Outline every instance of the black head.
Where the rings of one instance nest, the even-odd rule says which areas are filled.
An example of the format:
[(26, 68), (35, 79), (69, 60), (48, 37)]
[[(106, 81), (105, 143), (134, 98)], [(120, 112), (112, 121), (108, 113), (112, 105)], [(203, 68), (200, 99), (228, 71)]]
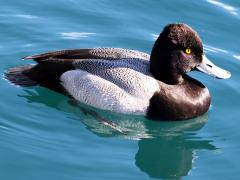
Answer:
[(166, 83), (171, 84), (178, 84), (182, 79), (182, 75), (190, 71), (202, 63), (203, 47), (201, 40), (196, 32), (192, 28), (185, 24), (170, 24), (165, 27), (156, 41), (152, 50), (150, 61), (150, 70), (155, 77), (156, 78)]

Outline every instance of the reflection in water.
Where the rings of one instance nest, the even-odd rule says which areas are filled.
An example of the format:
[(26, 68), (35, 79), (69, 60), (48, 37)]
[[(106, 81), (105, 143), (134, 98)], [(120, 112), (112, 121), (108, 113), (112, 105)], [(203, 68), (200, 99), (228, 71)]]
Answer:
[(144, 139), (138, 142), (139, 149), (135, 157), (136, 161), (136, 165), (143, 171), (147, 173), (150, 177), (157, 178), (174, 178), (179, 177), (186, 176), (192, 168), (192, 164), (196, 158), (195, 151), (201, 149), (206, 149), (213, 150), (217, 148), (210, 144), (210, 141), (206, 140), (198, 140), (200, 141), (192, 140), (188, 140), (186, 136), (182, 134), (183, 135), (169, 137), (163, 136), (157, 138), (151, 139)]
[(79, 109), (68, 104), (66, 98), (56, 93), (48, 91), (45, 89), (40, 87), (33, 90), (23, 90), (28, 94), (20, 96), (26, 98), (30, 103), (39, 103), (64, 111), (70, 112), (76, 115), (75, 117), (81, 118), (81, 122), (85, 124), (88, 130), (99, 136), (110, 137), (114, 136), (131, 139), (138, 140), (139, 149), (135, 156), (135, 164), (141, 171), (146, 173), (153, 178), (180, 178), (187, 175), (190, 171), (196, 158), (196, 151), (202, 149), (213, 150), (218, 149), (213, 145), (212, 145), (210, 140), (204, 140), (197, 136), (197, 131), (203, 127), (207, 121), (207, 115), (202, 116), (193, 120), (177, 122), (158, 122), (147, 120), (142, 117), (119, 115), (108, 113), (95, 109), (100, 115), (118, 125), (122, 129), (126, 130), (125, 133), (121, 133), (104, 125), (104, 124), (95, 120), (92, 116), (82, 113)]

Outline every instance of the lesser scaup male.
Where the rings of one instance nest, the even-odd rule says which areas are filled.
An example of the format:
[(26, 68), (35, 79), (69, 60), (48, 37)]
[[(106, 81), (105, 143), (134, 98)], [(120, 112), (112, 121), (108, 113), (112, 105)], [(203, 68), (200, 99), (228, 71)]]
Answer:
[(145, 115), (149, 118), (163, 120), (176, 120), (194, 118), (208, 111), (210, 104), (210, 95), (208, 90), (203, 84), (187, 75), (187, 72), (197, 69), (211, 75), (221, 78), (228, 78), (232, 75), (224, 70), (217, 67), (207, 59), (203, 52), (203, 45), (197, 33), (187, 25), (183, 24), (170, 24), (165, 27), (156, 41), (154, 45), (150, 57), (148, 54), (133, 50), (114, 48), (102, 48), (65, 50), (24, 57), (24, 59), (32, 59), (36, 61), (37, 65), (30, 65), (12, 68), (6, 72), (6, 78), (15, 84), (25, 86), (40, 85), (70, 96), (79, 101), (98, 108), (126, 114)]

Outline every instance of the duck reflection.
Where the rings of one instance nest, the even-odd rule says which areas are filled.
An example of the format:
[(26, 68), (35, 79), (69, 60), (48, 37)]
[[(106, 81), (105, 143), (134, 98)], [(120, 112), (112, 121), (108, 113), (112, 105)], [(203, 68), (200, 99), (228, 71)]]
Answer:
[[(143, 139), (138, 142), (139, 149), (135, 157), (136, 163), (140, 170), (147, 173), (150, 177), (155, 178), (179, 178), (188, 174), (192, 168), (194, 161), (196, 158), (196, 151), (202, 149), (214, 150), (217, 148), (212, 145), (210, 140), (194, 139), (194, 133), (187, 134), (189, 133), (179, 132), (174, 134), (170, 134), (167, 131), (166, 134), (163, 134), (155, 138), (147, 139)], [(195, 131), (197, 131), (196, 126), (197, 124), (191, 125), (195, 126)], [(198, 126), (199, 129), (203, 126)], [(188, 127), (188, 128), (192, 128), (194, 127)], [(189, 129), (184, 130), (189, 131)]]
[(211, 140), (202, 139), (201, 137), (197, 136), (198, 131), (207, 123), (207, 115), (202, 116), (193, 120), (177, 122), (158, 122), (147, 120), (142, 117), (119, 115), (108, 113), (94, 109), (105, 119), (110, 120), (113, 124), (118, 126), (121, 131), (116, 131), (116, 129), (110, 127), (101, 122), (101, 120), (96, 121), (95, 117), (83, 111), (79, 111), (79, 106), (73, 107), (68, 103), (67, 98), (54, 92), (50, 93), (45, 89), (40, 87), (33, 90), (29, 89), (25, 89), (26, 94), (20, 96), (27, 99), (31, 103), (40, 103), (63, 111), (72, 112), (78, 117), (82, 117), (81, 122), (85, 124), (88, 130), (99, 136), (110, 137), (114, 136), (131, 139), (138, 140), (138, 151), (135, 156), (135, 164), (142, 172), (146, 173), (153, 178), (180, 178), (187, 175), (192, 169), (194, 161), (197, 157), (197, 150), (205, 149), (206, 150), (216, 150), (217, 148), (211, 144)]

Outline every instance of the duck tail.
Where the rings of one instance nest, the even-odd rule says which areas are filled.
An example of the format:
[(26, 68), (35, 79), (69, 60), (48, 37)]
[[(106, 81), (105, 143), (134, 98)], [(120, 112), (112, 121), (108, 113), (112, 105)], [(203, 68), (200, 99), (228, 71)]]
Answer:
[(10, 68), (4, 73), (4, 78), (8, 80), (12, 83), (16, 85), (23, 86), (34, 86), (38, 84), (38, 83), (31, 79), (27, 76), (27, 72), (32, 69), (35, 65), (24, 65), (26, 66), (21, 66)]

